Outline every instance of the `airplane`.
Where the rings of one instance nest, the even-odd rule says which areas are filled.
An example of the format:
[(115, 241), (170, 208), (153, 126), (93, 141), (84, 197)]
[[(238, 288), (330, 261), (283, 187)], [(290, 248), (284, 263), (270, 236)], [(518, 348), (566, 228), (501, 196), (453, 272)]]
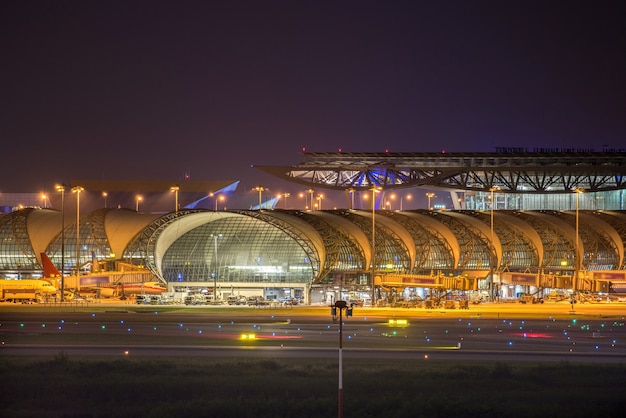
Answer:
[[(168, 289), (159, 282), (154, 281), (139, 283), (110, 283), (108, 276), (85, 276), (80, 278), (80, 292), (95, 292), (99, 293), (100, 297), (112, 297), (117, 296), (124, 297), (130, 295), (144, 294), (151, 295), (157, 295), (164, 292)], [(45, 278), (60, 278), (61, 274), (49, 258), (45, 253), (41, 253), (41, 257)], [(65, 289), (76, 288), (76, 276), (65, 277)]]
[(0, 293), (4, 294), (7, 291), (33, 291), (40, 294), (55, 294), (57, 290), (49, 281), (40, 279), (24, 279), (14, 280), (0, 279)]

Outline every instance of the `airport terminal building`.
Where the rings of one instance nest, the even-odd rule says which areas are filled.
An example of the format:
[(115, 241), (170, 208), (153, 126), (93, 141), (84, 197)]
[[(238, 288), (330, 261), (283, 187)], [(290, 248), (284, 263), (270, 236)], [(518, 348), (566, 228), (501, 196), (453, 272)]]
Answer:
[[(510, 175), (491, 176), (474, 165), (468, 168), (480, 173), (464, 186), (457, 180), (454, 190), (464, 202), (458, 210), (384, 210), (380, 202), (370, 210), (349, 208), (328, 210), (233, 209), (221, 210), (183, 208), (165, 213), (147, 213), (121, 208), (101, 208), (82, 215), (77, 223), (55, 208), (28, 207), (0, 215), (0, 273), (8, 279), (42, 277), (42, 252), (62, 271), (86, 279), (94, 275), (109, 276), (109, 282), (161, 281), (172, 292), (200, 292), (220, 301), (232, 296), (260, 296), (268, 300), (300, 300), (306, 303), (331, 303), (340, 299), (358, 299), (367, 303), (385, 304), (455, 293), (465, 297), (515, 299), (527, 294), (542, 298), (554, 292), (619, 294), (626, 291), (624, 245), (626, 241), (626, 213), (622, 209), (621, 165), (605, 165), (584, 176), (570, 169), (566, 182), (552, 179), (550, 184), (561, 188), (540, 195), (575, 203), (575, 207), (524, 210), (498, 203), (494, 195), (507, 196), (499, 202), (524, 200), (539, 192), (529, 192), (521, 180), (526, 177), (546, 186), (538, 175), (522, 174), (519, 166), (515, 183)], [(357, 190), (373, 194), (402, 186), (400, 182), (389, 184), (371, 173), (344, 190), (350, 194)], [(595, 202), (603, 198), (603, 210), (580, 202), (586, 193), (593, 193)], [(466, 178), (450, 170), (440, 170), (431, 177), (441, 182), (445, 171), (449, 177)], [(340, 176), (311, 176), (311, 184), (332, 178), (332, 188)], [(424, 174), (408, 176), (425, 187)], [(342, 169), (357, 179), (353, 165)], [(477, 179), (492, 179), (477, 190)], [(381, 172), (380, 159), (370, 171)], [(302, 172), (301, 167), (292, 167), (293, 173)], [(521, 190), (505, 190), (512, 185)], [(624, 159), (623, 152), (614, 157)]]
[[(296, 298), (313, 303), (331, 302), (339, 297), (339, 286), (352, 297), (366, 300), (370, 297), (372, 272), (375, 278), (375, 301), (387, 301), (392, 297), (406, 299), (429, 296), (434, 291), (489, 291), (491, 276), (500, 298), (512, 298), (541, 289), (574, 289), (593, 292), (621, 292), (625, 284), (622, 274), (625, 270), (626, 213), (614, 211), (579, 211), (578, 216), (579, 240), (576, 244), (576, 213), (571, 211), (493, 211), (493, 230), (489, 211), (383, 211), (331, 210), (326, 211), (244, 210), (225, 211), (183, 210), (162, 215), (143, 214), (127, 209), (100, 209), (82, 218), (77, 239), (75, 225), (69, 225), (61, 235), (61, 213), (53, 209), (26, 208), (0, 217), (0, 267), (7, 276), (36, 277), (41, 275), (41, 251), (46, 255), (66, 272), (75, 272), (78, 242), (81, 272), (103, 275), (115, 262), (127, 269), (126, 274), (118, 275), (115, 280), (155, 280), (136, 273), (143, 272), (165, 283), (170, 291), (196, 291), (217, 295), (217, 301), (232, 295), (257, 296), (278, 300)], [(580, 257), (579, 277), (575, 280), (576, 254)]]

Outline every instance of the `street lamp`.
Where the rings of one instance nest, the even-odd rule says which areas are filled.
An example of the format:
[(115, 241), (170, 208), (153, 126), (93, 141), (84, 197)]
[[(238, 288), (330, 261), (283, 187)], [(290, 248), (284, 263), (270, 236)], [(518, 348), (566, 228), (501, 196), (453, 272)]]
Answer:
[[(494, 211), (495, 207), (494, 192), (500, 190), (499, 187), (491, 187), (489, 190), (491, 194), (491, 202), (490, 225), (490, 240), (491, 244), (489, 266), (490, 264), (490, 279), (489, 284), (490, 292), (490, 296), (493, 301), (494, 295), (493, 293), (494, 289), (494, 259), (493, 261), (495, 251), (494, 238)], [(497, 261), (497, 255), (496, 258)]]
[(435, 197), (436, 197), (435, 193), (431, 192), (427, 193), (426, 194), (426, 195), (428, 199), (428, 210), (431, 210), (431, 199)]
[[(403, 197), (401, 197), (400, 200), (400, 211), (404, 210), (403, 209)], [(407, 194), (409, 195), (406, 195), (407, 200), (411, 200), (412, 199), (412, 195), (411, 194)]]
[(61, 193), (62, 203), (61, 202), (62, 210), (62, 216), (61, 247), (61, 302), (64, 302), (64, 273), (65, 259), (64, 261), (65, 245), (64, 232), (65, 228), (64, 217), (64, 196), (67, 185), (63, 184), (55, 184), (55, 189)]
[(324, 195), (323, 194), (319, 194), (316, 198), (316, 199), (318, 202), (318, 209), (321, 210), (322, 210), (322, 200), (324, 199)]
[(258, 191), (259, 195), (259, 210), (261, 210), (262, 204), (262, 192), (270, 189), (265, 188), (261, 185), (257, 186), (252, 190), (254, 190)]
[(107, 199), (108, 193), (105, 191), (102, 192), (102, 196), (104, 199), (104, 208), (107, 208)]
[(170, 187), (170, 192), (174, 192), (175, 196), (175, 213), (177, 213), (179, 209), (179, 193), (180, 187), (177, 185), (173, 185), (175, 186)]
[(217, 213), (218, 209), (218, 201), (224, 202), (223, 201), (225, 200), (225, 196), (223, 195), (218, 195), (220, 196), (216, 196), (215, 201), (215, 210)]
[(575, 203), (575, 244), (574, 267), (574, 278), (572, 282), (572, 290), (576, 290), (578, 280), (578, 276), (580, 267), (579, 244), (579, 198), (580, 194), (584, 193), (584, 189), (578, 187), (573, 190), (576, 196)]
[(371, 285), (372, 285), (371, 289), (372, 295), (371, 294), (372, 303), (372, 307), (375, 306), (375, 295), (375, 279), (376, 257), (376, 252), (375, 229), (375, 194), (380, 192), (380, 187), (371, 187), (372, 197), (372, 252), (371, 259), (372, 257), (371, 268)]
[(43, 202), (43, 207), (46, 208), (47, 208), (47, 202), (48, 196), (44, 193), (42, 193), (41, 196), (41, 198)]
[(143, 200), (143, 197), (141, 195), (137, 195), (136, 198), (136, 212), (138, 212), (139, 208), (139, 202)]
[[(342, 360), (342, 335), (343, 331), (342, 326), (342, 311), (346, 309), (346, 316), (352, 316), (352, 307), (348, 305), (346, 301), (342, 300), (337, 300), (334, 305), (331, 305), (331, 315), (334, 323), (339, 318), (339, 362), (338, 369), (339, 367), (338, 384), (338, 417), (343, 418), (343, 375), (342, 371), (343, 367)], [(337, 310), (339, 313), (337, 316)]]
[(279, 200), (282, 197), (284, 197), (284, 209), (287, 209), (287, 198), (290, 197), (290, 193), (286, 192), (287, 193), (278, 194), (277, 197)]
[(217, 280), (218, 266), (217, 262), (218, 250), (218, 238), (224, 237), (223, 236), (223, 234), (211, 234), (211, 235), (214, 239), (214, 259), (213, 263), (214, 267), (213, 270), (214, 270), (213, 274), (214, 284), (214, 294), (213, 292), (214, 298), (213, 300), (216, 304), (217, 300)]
[(71, 189), (72, 193), (76, 193), (76, 287), (79, 292), (80, 290), (80, 193), (84, 191), (84, 188), (80, 186), (76, 186)]

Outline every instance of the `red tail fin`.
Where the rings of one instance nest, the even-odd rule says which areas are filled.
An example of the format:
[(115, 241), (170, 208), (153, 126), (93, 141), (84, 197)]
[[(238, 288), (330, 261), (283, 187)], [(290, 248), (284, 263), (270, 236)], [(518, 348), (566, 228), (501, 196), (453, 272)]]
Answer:
[(62, 275), (61, 274), (58, 269), (57, 269), (49, 258), (45, 253), (40, 253), (43, 266), (43, 272), (44, 278), (50, 278), (59, 277)]

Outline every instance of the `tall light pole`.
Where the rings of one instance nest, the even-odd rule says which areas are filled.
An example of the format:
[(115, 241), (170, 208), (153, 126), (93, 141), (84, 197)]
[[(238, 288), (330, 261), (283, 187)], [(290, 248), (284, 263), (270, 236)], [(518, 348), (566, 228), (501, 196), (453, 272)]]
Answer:
[(375, 226), (375, 194), (380, 192), (380, 188), (375, 186), (371, 188), (372, 196), (372, 252), (371, 273), (372, 285), (371, 289), (372, 295), (371, 294), (372, 303), (372, 307), (374, 307), (376, 302), (375, 283), (376, 256)]
[(80, 193), (84, 191), (84, 188), (80, 186), (76, 186), (71, 189), (72, 193), (76, 193), (76, 287), (79, 292), (80, 290)]
[(284, 197), (284, 209), (287, 209), (287, 198), (290, 197), (290, 193), (287, 192), (280, 195)]
[(254, 190), (258, 191), (259, 195), (259, 210), (261, 210), (262, 206), (262, 192), (267, 190), (269, 189), (265, 188), (261, 185), (257, 186), (252, 190)]
[(303, 192), (299, 193), (299, 195), (300, 198), (305, 198), (305, 208), (303, 209), (307, 210), (309, 209), (308, 200), (308, 195), (306, 193)]
[(429, 192), (430, 193), (426, 193), (426, 195), (428, 199), (428, 210), (431, 210), (431, 199), (435, 197), (436, 197), (435, 193)]
[[(400, 200), (400, 211), (403, 211), (403, 197), (401, 197)], [(412, 195), (411, 194), (407, 194), (409, 195), (406, 195), (407, 200), (411, 200), (412, 199)]]
[(58, 184), (54, 186), (56, 190), (61, 192), (61, 196), (62, 200), (61, 204), (62, 208), (61, 213), (62, 211), (62, 216), (61, 247), (61, 302), (64, 302), (64, 290), (65, 286), (64, 277), (64, 270), (65, 262), (64, 258), (65, 250), (65, 241), (64, 232), (65, 228), (64, 215), (64, 196), (67, 185), (63, 184)]
[(324, 195), (323, 194), (319, 194), (316, 199), (317, 199), (318, 203), (318, 209), (321, 210), (322, 210), (322, 200), (324, 199)]
[[(343, 300), (337, 300), (334, 305), (331, 305), (331, 315), (334, 323), (338, 318), (339, 322), (339, 362), (338, 367), (339, 371), (338, 380), (338, 418), (343, 418), (343, 355), (342, 350), (343, 346), (342, 342), (343, 338), (342, 336), (343, 332), (342, 322), (343, 324), (342, 312), (345, 308), (346, 312), (346, 316), (352, 316), (352, 306), (348, 306), (347, 302)], [(337, 310), (340, 313), (337, 315)]]
[(223, 234), (211, 234), (211, 235), (214, 239), (214, 263), (213, 261), (214, 269), (213, 277), (214, 279), (214, 298), (213, 300), (216, 304), (217, 300), (217, 283), (218, 265), (217, 261), (218, 253), (218, 238), (224, 237), (223, 236)]
[(218, 203), (219, 201), (223, 202), (225, 200), (225, 196), (223, 195), (218, 195), (220, 196), (216, 196), (215, 201), (215, 210), (217, 213), (218, 209)]
[(175, 186), (170, 187), (170, 192), (174, 192), (175, 196), (175, 213), (177, 213), (179, 209), (179, 193), (180, 187), (177, 185), (173, 185)]
[(500, 189), (497, 187), (492, 187), (489, 189), (491, 196), (491, 202), (490, 225), (490, 244), (491, 242), (489, 259), (490, 273), (490, 277), (489, 286), (490, 296), (493, 301), (494, 295), (494, 259), (493, 261), (495, 251), (494, 238), (494, 211), (495, 207), (494, 192)]
[(137, 195), (136, 198), (136, 212), (140, 211), (139, 210), (139, 202), (143, 200), (143, 197), (141, 195)]
[(102, 194), (102, 196), (104, 200), (104, 207), (106, 210), (107, 206), (107, 199), (108, 193), (105, 191), (103, 191)]
[(395, 193), (393, 193), (389, 196), (389, 200), (386, 200), (385, 205), (388, 210), (393, 210), (393, 205), (392, 201), (395, 201), (396, 197)]
[(47, 204), (48, 196), (44, 193), (42, 193), (41, 196), (41, 198), (43, 202), (43, 207), (46, 208), (47, 208)]
[(309, 203), (310, 201), (310, 205), (311, 211), (313, 208), (313, 204), (314, 206), (313, 199), (314, 190), (312, 188), (307, 190), (310, 196)]
[(574, 278), (572, 282), (572, 290), (576, 290), (578, 282), (578, 276), (580, 268), (579, 243), (579, 198), (580, 194), (584, 193), (584, 189), (578, 187), (573, 190), (576, 196), (575, 203), (575, 245), (574, 268)]

